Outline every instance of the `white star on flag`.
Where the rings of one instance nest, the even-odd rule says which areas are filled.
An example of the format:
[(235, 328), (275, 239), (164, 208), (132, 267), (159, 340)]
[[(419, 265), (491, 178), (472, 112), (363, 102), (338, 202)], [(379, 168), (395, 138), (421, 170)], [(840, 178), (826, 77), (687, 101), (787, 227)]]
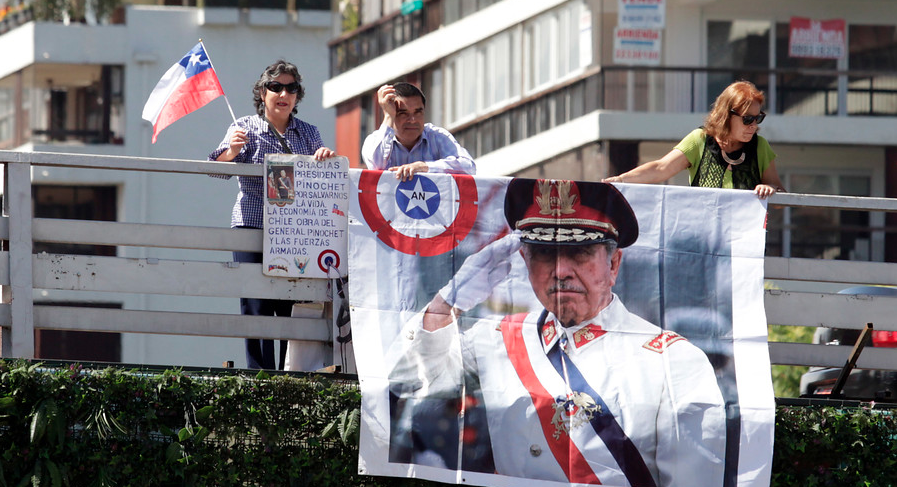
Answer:
[(426, 204), (427, 201), (438, 194), (437, 192), (424, 191), (422, 187), (420, 179), (418, 179), (413, 190), (401, 189), (399, 191), (406, 196), (409, 200), (408, 206), (404, 210), (406, 213), (410, 211), (414, 208), (421, 208), (425, 213), (429, 215), (429, 211)]

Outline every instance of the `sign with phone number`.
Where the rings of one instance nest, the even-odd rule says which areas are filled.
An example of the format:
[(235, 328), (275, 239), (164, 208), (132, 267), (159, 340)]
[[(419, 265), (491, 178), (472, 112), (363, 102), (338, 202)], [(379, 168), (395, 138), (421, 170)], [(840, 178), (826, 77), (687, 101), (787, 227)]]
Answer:
[(641, 29), (616, 27), (614, 31), (614, 63), (625, 65), (646, 65), (655, 66), (661, 63), (662, 30), (658, 29)]
[(846, 49), (846, 22), (842, 19), (820, 21), (807, 18), (793, 17), (790, 19), (789, 56), (796, 58), (837, 59), (844, 57)]

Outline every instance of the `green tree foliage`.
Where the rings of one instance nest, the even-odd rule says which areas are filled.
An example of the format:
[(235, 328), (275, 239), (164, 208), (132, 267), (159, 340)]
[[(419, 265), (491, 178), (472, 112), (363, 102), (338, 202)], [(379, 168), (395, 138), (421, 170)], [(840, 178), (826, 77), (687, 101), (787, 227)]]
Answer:
[[(771, 369), (775, 397), (798, 397), (800, 393), (799, 388), (801, 375), (807, 371), (809, 367), (803, 366), (773, 365)], [(795, 326), (769, 325), (768, 330), (769, 342), (811, 343), (815, 328)]]

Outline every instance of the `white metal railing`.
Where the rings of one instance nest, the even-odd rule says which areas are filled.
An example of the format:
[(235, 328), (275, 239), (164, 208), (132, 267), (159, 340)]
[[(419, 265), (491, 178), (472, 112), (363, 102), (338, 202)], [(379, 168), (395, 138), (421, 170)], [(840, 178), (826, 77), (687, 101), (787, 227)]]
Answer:
[[(871, 322), (876, 330), (897, 331), (897, 298), (888, 296), (858, 295), (847, 295), (830, 292), (801, 292), (766, 289), (765, 294), (765, 306), (768, 324), (838, 328), (859, 330)], [(897, 263), (766, 257), (765, 262), (765, 278), (771, 280), (840, 284), (844, 287), (859, 285), (876, 285), (897, 286)], [(897, 213), (897, 199), (781, 193), (770, 198), (770, 205), (861, 211)], [(831, 346), (797, 343), (771, 343), (769, 345), (771, 362), (775, 364), (841, 367), (846, 363), (852, 348), (847, 346)], [(857, 368), (897, 370), (897, 348), (867, 348), (863, 351), (857, 364)]]
[[(4, 290), (0, 313), (3, 357), (34, 358), (34, 329), (47, 329), (273, 339), (290, 339), (332, 343), (334, 320), (333, 306), (341, 304), (330, 280), (273, 278), (262, 275), (261, 265), (223, 261), (174, 260), (61, 254), (33, 253), (33, 241), (220, 251), (262, 251), (262, 230), (32, 218), (32, 169), (46, 166), (191, 174), (262, 175), (261, 166), (213, 162), (49, 153), (0, 151), (0, 162), (5, 166), (4, 217), (0, 218), (0, 238), (9, 242), (7, 249), (0, 252), (0, 283)], [(237, 298), (266, 298), (324, 303), (319, 310), (311, 308), (304, 317), (253, 317), (230, 314), (94, 308), (70, 306), (47, 306), (33, 302), (33, 289), (69, 292), (73, 291)]]
[[(175, 260), (33, 253), (33, 241), (225, 251), (262, 251), (262, 231), (258, 230), (169, 225), (32, 218), (31, 168), (50, 166), (77, 168), (196, 174), (261, 175), (260, 166), (202, 161), (0, 151), (0, 163), (6, 166), (4, 200), (5, 217), (0, 218), (0, 238), (9, 241), (8, 250), (0, 252), (0, 282), (4, 290), (0, 313), (3, 357), (34, 357), (34, 330), (45, 328), (69, 330), (302, 340), (331, 342), (334, 335), (332, 282), (326, 280), (273, 278), (264, 276), (259, 265), (224, 261)], [(305, 318), (253, 317), (229, 314), (46, 306), (33, 302), (33, 289), (237, 298), (241, 297), (298, 300), (327, 303), (323, 312), (310, 311)], [(897, 331), (897, 298), (767, 289), (765, 296), (767, 319), (770, 324), (861, 329), (870, 321), (876, 329)], [(897, 286), (897, 263), (887, 263), (768, 257), (764, 268), (769, 280)], [(897, 199), (790, 194), (772, 196), (770, 205), (897, 213)], [(774, 364), (842, 366), (851, 348), (807, 344), (769, 343), (771, 359)], [(897, 349), (865, 349), (857, 366), (861, 368), (897, 369)]]

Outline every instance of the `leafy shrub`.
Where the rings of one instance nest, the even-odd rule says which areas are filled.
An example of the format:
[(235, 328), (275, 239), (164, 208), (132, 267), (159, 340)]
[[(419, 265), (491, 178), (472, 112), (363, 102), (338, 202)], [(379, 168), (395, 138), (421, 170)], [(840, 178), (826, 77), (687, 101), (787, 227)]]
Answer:
[(404, 480), (357, 475), (357, 450), (360, 398), (356, 383), (336, 380), (320, 376), (217, 375), (170, 370), (156, 373), (120, 369), (84, 370), (78, 365), (53, 368), (37, 363), (0, 361), (0, 486), (36, 485), (59, 486), (272, 486), (295, 485), (334, 486), (370, 486), (417, 485)]
[(775, 440), (771, 486), (845, 486), (880, 487), (897, 486), (897, 420), (890, 410), (877, 409), (873, 402), (860, 407), (842, 408), (815, 406), (781, 406), (777, 408)]
[[(246, 375), (246, 371), (231, 373), (126, 370), (122, 368), (84, 369), (78, 364), (60, 366), (0, 359), (0, 487), (15, 486), (300, 486), (412, 487), (443, 484), (410, 479), (362, 476), (357, 473), (360, 396), (355, 381), (319, 375)], [(897, 486), (897, 417), (871, 403), (858, 407), (778, 406), (771, 485), (775, 487), (808, 486)]]

